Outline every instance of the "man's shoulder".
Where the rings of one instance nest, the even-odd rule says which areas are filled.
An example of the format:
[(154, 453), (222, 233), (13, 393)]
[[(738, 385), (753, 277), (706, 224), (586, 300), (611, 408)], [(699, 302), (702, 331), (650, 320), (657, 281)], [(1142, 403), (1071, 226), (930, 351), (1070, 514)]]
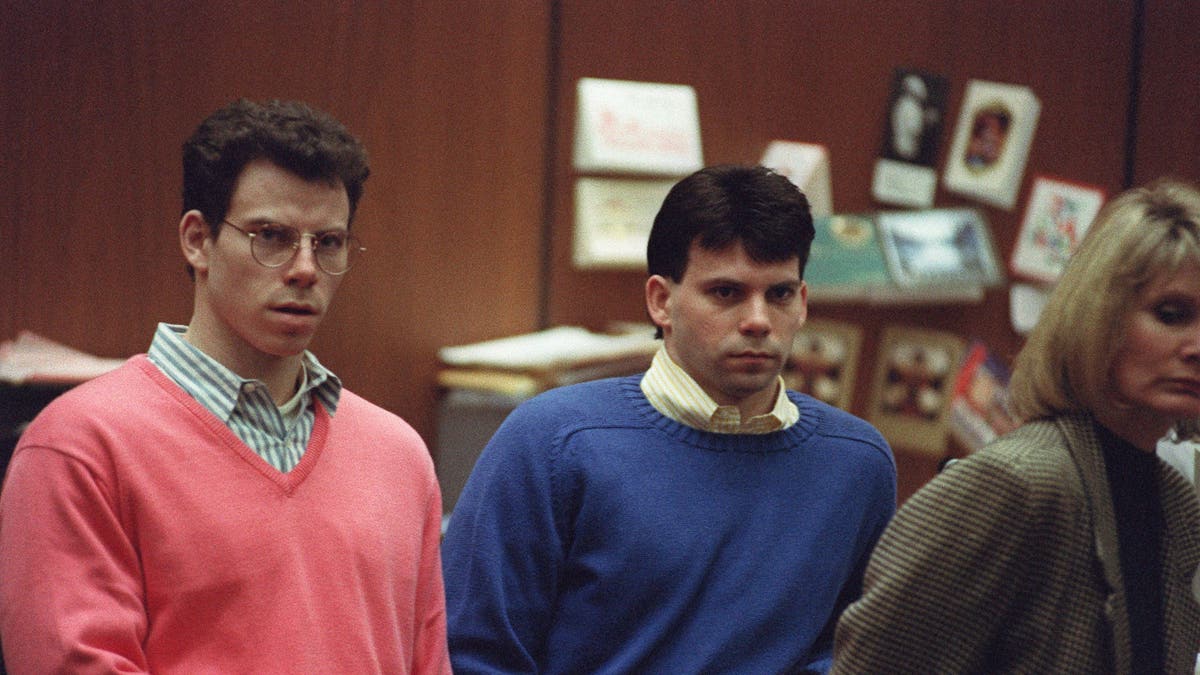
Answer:
[(625, 426), (634, 423), (636, 416), (636, 399), (640, 396), (639, 375), (601, 379), (567, 385), (548, 390), (522, 402), (506, 418), (497, 434), (500, 440), (519, 438), (524, 443), (539, 444), (568, 437), (581, 430), (610, 427), (614, 425)]
[(424, 442), (412, 426), (400, 416), (362, 397), (347, 389), (342, 388), (336, 412), (333, 416), (333, 424), (335, 428), (346, 428), (357, 433), (392, 442), (399, 441), (419, 444), (421, 448), (425, 447)]
[(859, 443), (879, 450), (891, 457), (890, 447), (880, 432), (867, 421), (849, 412), (819, 400), (809, 395), (789, 390), (789, 397), (799, 407), (802, 421), (806, 419), (812, 420), (814, 435), (821, 437)]
[(563, 416), (568, 415), (576, 419), (603, 416), (606, 411), (611, 412), (611, 407), (619, 401), (628, 400), (639, 392), (638, 386), (641, 374), (594, 380), (557, 387), (543, 392), (524, 402), (516, 409), (526, 414)]
[(136, 355), (113, 370), (74, 386), (50, 402), (42, 411), (39, 417), (78, 417), (82, 413), (103, 417), (119, 418), (147, 410), (146, 399), (154, 395), (154, 389), (149, 387), (153, 382), (151, 373), (155, 367), (144, 355)]

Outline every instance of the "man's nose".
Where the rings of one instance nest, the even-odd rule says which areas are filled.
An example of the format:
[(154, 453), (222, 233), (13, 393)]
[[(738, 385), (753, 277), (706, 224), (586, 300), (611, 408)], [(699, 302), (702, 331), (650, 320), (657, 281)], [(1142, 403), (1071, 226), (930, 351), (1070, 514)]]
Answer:
[(745, 304), (739, 327), (740, 332), (746, 335), (763, 336), (770, 332), (770, 323), (769, 308), (765, 298), (751, 297)]

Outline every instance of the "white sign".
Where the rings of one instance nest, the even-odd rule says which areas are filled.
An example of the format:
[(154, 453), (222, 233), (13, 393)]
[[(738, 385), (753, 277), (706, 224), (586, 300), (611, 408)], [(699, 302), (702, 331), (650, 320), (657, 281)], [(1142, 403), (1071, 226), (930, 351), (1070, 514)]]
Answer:
[(688, 174), (703, 167), (696, 91), (690, 86), (588, 78), (581, 78), (577, 85), (577, 114), (574, 147), (574, 168), (581, 172), (627, 172), (677, 176)]

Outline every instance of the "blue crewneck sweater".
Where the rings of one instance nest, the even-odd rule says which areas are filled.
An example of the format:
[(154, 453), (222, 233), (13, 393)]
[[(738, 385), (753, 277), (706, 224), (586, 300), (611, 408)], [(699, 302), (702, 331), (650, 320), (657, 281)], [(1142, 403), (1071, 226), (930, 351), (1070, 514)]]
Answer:
[(481, 456), (455, 508), (443, 547), (451, 656), (456, 673), (491, 672), (589, 673), (610, 672), (726, 672), (771, 673), (827, 669), (834, 623), (843, 607), (858, 594), (868, 554), (895, 509), (895, 468), (890, 449), (876, 430), (861, 420), (803, 394), (788, 393), (801, 412), (800, 421), (786, 430), (763, 435), (713, 434), (682, 425), (658, 413), (640, 391), (640, 375), (580, 384), (553, 390), (524, 403), (502, 425)]

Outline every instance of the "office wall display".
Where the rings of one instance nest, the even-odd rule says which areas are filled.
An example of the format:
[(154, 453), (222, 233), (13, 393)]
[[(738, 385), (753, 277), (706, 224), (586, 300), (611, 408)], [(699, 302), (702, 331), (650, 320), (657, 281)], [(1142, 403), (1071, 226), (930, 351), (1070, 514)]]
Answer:
[(899, 67), (894, 71), (886, 111), (883, 143), (875, 167), (871, 185), (872, 196), (879, 202), (918, 208), (932, 207), (937, 183), (936, 163), (945, 114), (949, 81), (942, 75)]
[(769, 144), (759, 164), (775, 171), (788, 178), (803, 191), (809, 202), (813, 217), (830, 216), (833, 212), (833, 201), (828, 148), (821, 144), (776, 140)]
[(825, 319), (810, 319), (797, 334), (788, 366), (785, 370), (783, 377), (788, 388), (810, 395), (822, 401), (846, 410), (850, 410), (860, 355), (863, 332), (861, 327), (851, 323)]
[(893, 279), (899, 287), (917, 289), (930, 286), (964, 286), (988, 287), (999, 284), (1002, 280), (987, 222), (979, 209), (963, 208), (884, 212), (876, 216), (884, 256)]
[(631, 180), (607, 178), (583, 177), (575, 181), (575, 222), (573, 263), (580, 269), (604, 268), (644, 269), (646, 262), (646, 248), (649, 232), (659, 209), (675, 180)]
[(965, 347), (965, 341), (953, 333), (892, 325), (885, 327), (878, 352), (868, 418), (892, 444), (904, 449), (937, 456), (946, 453), (948, 412), (955, 379)]
[(1041, 108), (1040, 100), (1029, 87), (973, 79), (967, 86), (954, 134), (954, 139), (947, 161), (942, 183), (949, 190), (1004, 209), (1010, 209), (1015, 205)]
[(577, 104), (573, 166), (580, 172), (638, 173), (680, 176), (702, 168), (703, 161), (697, 100), (694, 88), (688, 85), (587, 78), (580, 78), (577, 83)]
[(1047, 283), (1057, 280), (1070, 256), (1074, 252), (1105, 200), (1105, 192), (1101, 187), (1040, 175), (1035, 178), (1017, 240), (1010, 262), (1010, 268), (1013, 274), (1032, 280)]

